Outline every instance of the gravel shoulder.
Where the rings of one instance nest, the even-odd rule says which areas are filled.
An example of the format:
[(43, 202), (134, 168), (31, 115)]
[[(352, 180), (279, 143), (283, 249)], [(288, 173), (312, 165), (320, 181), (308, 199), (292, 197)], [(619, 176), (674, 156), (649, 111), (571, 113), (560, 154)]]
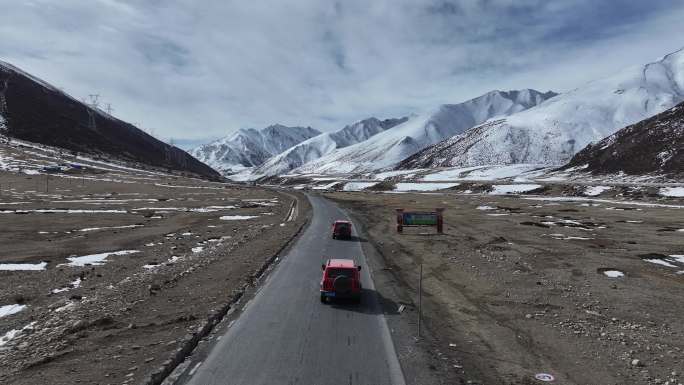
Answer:
[[(680, 307), (684, 291), (684, 256), (684, 225), (681, 200), (628, 203), (605, 199), (596, 203), (589, 200), (559, 201), (547, 198), (444, 193), (433, 194), (325, 193), (348, 210), (361, 229), (378, 291), (392, 303), (405, 306), (401, 311), (388, 309), (387, 317), (408, 383), (536, 384), (535, 374), (550, 373), (558, 384), (677, 384), (683, 382), (684, 354), (684, 308)], [(402, 235), (396, 234), (394, 208), (428, 209), (445, 207), (445, 235), (436, 235), (432, 228), (410, 228)], [(418, 270), (423, 263), (423, 338), (417, 339)]]

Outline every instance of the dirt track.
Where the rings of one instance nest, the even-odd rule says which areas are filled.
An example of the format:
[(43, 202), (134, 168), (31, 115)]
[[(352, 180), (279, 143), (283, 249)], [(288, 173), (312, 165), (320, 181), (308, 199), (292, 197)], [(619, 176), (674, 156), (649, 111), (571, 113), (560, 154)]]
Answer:
[[(210, 183), (188, 178), (124, 176), (125, 181), (86, 180), (51, 177), (45, 192), (45, 175), (26, 175), (2, 172), (0, 176), (0, 245), (0, 263), (36, 264), (46, 262), (45, 271), (0, 271), (0, 305), (26, 305), (19, 313), (0, 317), (0, 338), (13, 330), (23, 330), (0, 347), (0, 384), (104, 384), (139, 383), (168, 359), (210, 314), (226, 304), (246, 285), (251, 283), (257, 270), (297, 231), (308, 215), (308, 202), (300, 199), (297, 219), (286, 221), (294, 195), (255, 188), (247, 188)], [(68, 265), (70, 258), (116, 251), (136, 251), (125, 255), (109, 255), (105, 261), (76, 266)], [(234, 220), (221, 220), (225, 217), (253, 217)]]
[[(542, 383), (534, 379), (536, 373), (551, 373), (561, 384), (678, 384), (683, 382), (684, 358), (684, 309), (681, 305), (684, 294), (684, 262), (668, 256), (684, 254), (684, 222), (681, 208), (654, 207), (625, 204), (531, 200), (502, 196), (435, 194), (332, 193), (326, 195), (348, 208), (369, 240), (364, 246), (377, 256), (375, 279), (378, 290), (392, 301), (407, 307), (399, 316), (389, 318), (390, 326), (400, 331), (415, 330), (419, 263), (424, 267), (423, 298), (425, 337), (418, 342), (400, 335), (394, 337), (414, 344), (398, 348), (408, 383), (419, 383), (420, 371), (430, 371), (441, 383), (518, 384)], [(428, 209), (445, 206), (445, 235), (433, 235), (433, 229), (409, 228), (402, 236), (395, 233), (393, 208)], [(414, 359), (416, 347), (432, 357), (427, 362)], [(623, 277), (609, 278), (605, 270), (623, 272)], [(670, 200), (659, 204), (682, 205), (682, 201)]]

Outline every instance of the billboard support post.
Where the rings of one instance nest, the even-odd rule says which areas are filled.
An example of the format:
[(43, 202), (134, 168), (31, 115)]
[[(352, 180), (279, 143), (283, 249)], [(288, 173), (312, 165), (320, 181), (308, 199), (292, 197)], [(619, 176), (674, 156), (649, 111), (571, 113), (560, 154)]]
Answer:
[(397, 220), (397, 224), (396, 226), (398, 234), (403, 232), (403, 215), (404, 209), (396, 209)]
[(443, 234), (443, 213), (445, 209), (443, 208), (436, 208), (437, 218), (437, 233), (439, 234)]

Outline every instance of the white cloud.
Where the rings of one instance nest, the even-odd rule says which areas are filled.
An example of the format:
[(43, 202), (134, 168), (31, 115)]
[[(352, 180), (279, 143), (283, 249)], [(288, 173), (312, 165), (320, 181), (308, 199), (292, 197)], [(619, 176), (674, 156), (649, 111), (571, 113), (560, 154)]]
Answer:
[(0, 0), (4, 14), (0, 29), (0, 57), (64, 89), (78, 98), (97, 92), (114, 107), (116, 116), (155, 131), (157, 137), (193, 139), (223, 135), (242, 126), (259, 127), (274, 123), (309, 125), (321, 129), (333, 129), (368, 116), (393, 117), (467, 99), (492, 89), (529, 88), (562, 91), (626, 66), (644, 63), (684, 45), (674, 37), (684, 35), (684, 5), (676, 0), (594, 2), (590, 0), (546, 1), (539, 0), (425, 1), (395, 0), (348, 0), (336, 2), (315, 0), (246, 2), (170, 0), (162, 1), (73, 0), (20, 2)]

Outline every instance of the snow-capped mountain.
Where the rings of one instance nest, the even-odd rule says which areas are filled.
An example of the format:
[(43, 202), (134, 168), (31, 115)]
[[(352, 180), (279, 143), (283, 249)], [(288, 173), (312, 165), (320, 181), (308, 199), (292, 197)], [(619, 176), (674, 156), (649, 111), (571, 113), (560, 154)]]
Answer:
[(543, 93), (530, 89), (517, 91), (494, 91), (459, 104), (442, 105), (432, 112), (419, 116), (413, 117), (404, 123), (370, 137), (368, 140), (333, 151), (328, 154), (297, 168), (293, 172), (304, 173), (342, 173), (371, 171), (389, 167), (426, 147), (453, 135), (461, 133), (469, 128), (495, 117), (503, 117), (535, 106), (556, 95), (552, 92)]
[(261, 176), (269, 176), (283, 174), (304, 164), (315, 160), (332, 152), (337, 149), (342, 148), (358, 143), (362, 142), (375, 135), (391, 128), (397, 125), (405, 122), (408, 118), (380, 120), (373, 117), (355, 123), (347, 126), (338, 131), (319, 135), (302, 142), (271, 158), (253, 171), (251, 174)]
[(592, 142), (607, 137), (619, 129), (645, 119), (672, 107), (684, 99), (684, 49), (644, 66), (624, 70), (604, 79), (594, 81), (574, 90), (556, 97), (536, 107), (496, 121), (490, 121), (420, 152), (403, 161), (398, 167), (402, 169), (430, 167), (469, 166), (497, 164), (530, 163), (560, 165), (570, 160), (574, 154)]
[(229, 136), (198, 147), (189, 151), (192, 155), (224, 174), (230, 174), (249, 167), (259, 166), (268, 159), (303, 141), (321, 134), (318, 130), (308, 127), (289, 127), (277, 124), (259, 130), (255, 129), (241, 129)]
[(574, 168), (598, 174), (616, 174), (621, 172), (633, 175), (666, 175), (680, 178), (684, 176), (684, 102), (675, 107), (621, 130), (597, 143), (591, 144), (576, 154), (565, 168)]

